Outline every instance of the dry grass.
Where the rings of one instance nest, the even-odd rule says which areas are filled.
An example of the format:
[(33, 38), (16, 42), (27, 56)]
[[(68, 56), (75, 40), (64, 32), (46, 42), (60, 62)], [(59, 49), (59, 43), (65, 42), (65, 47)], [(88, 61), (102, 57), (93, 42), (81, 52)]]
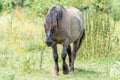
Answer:
[[(1, 26), (1, 30), (0, 34), (1, 40), (0, 44), (5, 44), (0, 46), (1, 47), (8, 46), (10, 50), (11, 49), (12, 50), (24, 48), (26, 47), (26, 44), (32, 44), (29, 42), (32, 42), (37, 45), (39, 45), (44, 42), (42, 41), (44, 40), (43, 37), (44, 33), (43, 24), (43, 20), (37, 20), (36, 18), (36, 22), (33, 18), (32, 20), (27, 18), (27, 15), (26, 17), (23, 9), (17, 9), (19, 8), (15, 9), (11, 15), (6, 15), (1, 17), (1, 20), (2, 24), (0, 26)], [(33, 17), (32, 15), (31, 17)]]

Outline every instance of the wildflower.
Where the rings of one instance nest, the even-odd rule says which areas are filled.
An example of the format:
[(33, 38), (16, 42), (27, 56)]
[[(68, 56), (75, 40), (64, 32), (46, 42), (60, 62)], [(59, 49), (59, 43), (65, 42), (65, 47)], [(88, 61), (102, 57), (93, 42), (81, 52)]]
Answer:
[(7, 13), (8, 12), (4, 11), (3, 10), (2, 15), (6, 15)]
[(18, 53), (22, 53), (24, 51), (20, 48), (18, 49), (17, 50)]
[(40, 42), (40, 46), (45, 47), (46, 47), (46, 44), (42, 42), (41, 44)]

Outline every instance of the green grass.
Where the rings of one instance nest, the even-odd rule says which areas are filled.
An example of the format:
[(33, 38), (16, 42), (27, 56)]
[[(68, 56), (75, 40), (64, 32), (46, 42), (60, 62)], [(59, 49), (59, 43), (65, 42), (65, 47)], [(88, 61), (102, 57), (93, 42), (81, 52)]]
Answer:
[[(54, 65), (52, 57), (52, 55), (51, 50), (48, 54), (48, 52), (43, 54), (44, 58), (43, 56), (42, 67), (40, 71), (39, 64), (39, 58), (40, 58), (38, 53), (34, 54), (20, 54), (8, 55), (9, 57), (2, 61), (5, 61), (7, 59), (6, 65), (0, 65), (0, 70), (1, 68), (0, 74), (1, 80), (49, 80), (68, 80), (115, 80), (113, 79), (119, 80), (117, 79), (119, 78), (115, 77), (110, 78), (110, 70), (113, 66), (115, 63), (115, 59), (107, 58), (108, 59), (103, 58), (99, 59), (94, 59), (88, 60), (90, 59), (83, 60), (85, 59), (78, 59), (81, 57), (77, 56), (75, 63), (75, 71), (73, 75), (67, 74), (69, 75), (63, 75), (62, 72), (61, 66), (62, 62), (60, 57), (59, 60), (60, 73), (59, 76), (54, 76), (53, 73), (54, 69)], [(23, 64), (27, 61), (29, 62), (28, 67), (26, 62), (26, 64)], [(29, 56), (29, 60), (25, 60), (27, 59), (25, 58)], [(49, 57), (48, 55), (49, 53)], [(27, 69), (25, 68), (27, 67)]]

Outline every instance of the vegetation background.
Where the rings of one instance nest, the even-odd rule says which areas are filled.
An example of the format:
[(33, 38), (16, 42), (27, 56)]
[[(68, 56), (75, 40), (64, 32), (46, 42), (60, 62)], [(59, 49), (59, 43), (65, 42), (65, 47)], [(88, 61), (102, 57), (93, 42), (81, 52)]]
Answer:
[[(118, 0), (0, 0), (0, 80), (116, 80), (120, 79), (120, 1)], [(86, 36), (84, 41), (77, 55), (77, 58), (75, 62), (75, 71), (74, 75), (63, 75), (62, 73), (61, 66), (62, 62), (60, 54), (61, 54), (61, 47), (60, 44), (58, 48), (59, 50), (59, 58), (60, 74), (57, 78), (52, 75), (54, 70), (54, 61), (53, 61), (51, 48), (47, 47), (44, 42), (45, 42), (45, 36), (43, 24), (45, 17), (44, 15), (51, 7), (57, 5), (55, 4), (60, 4), (67, 7), (68, 6), (72, 6), (77, 8), (83, 13), (85, 20), (85, 26)]]

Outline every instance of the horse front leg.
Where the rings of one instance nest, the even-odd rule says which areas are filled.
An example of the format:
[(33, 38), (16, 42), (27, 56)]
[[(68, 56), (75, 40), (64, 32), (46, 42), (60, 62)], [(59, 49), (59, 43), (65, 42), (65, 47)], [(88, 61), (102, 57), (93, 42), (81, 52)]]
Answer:
[(69, 43), (69, 40), (65, 40), (65, 42), (63, 44), (62, 55), (61, 55), (63, 62), (62, 66), (63, 72), (63, 74), (68, 74), (69, 73), (68, 66), (65, 61), (67, 55), (66, 55)]
[(59, 71), (58, 60), (58, 56), (57, 49), (57, 45), (55, 44), (52, 45), (53, 56), (55, 64), (55, 70), (54, 68), (55, 72), (55, 75), (59, 75)]
[(68, 55), (69, 59), (69, 65), (71, 68), (71, 47), (69, 43), (67, 50)]

